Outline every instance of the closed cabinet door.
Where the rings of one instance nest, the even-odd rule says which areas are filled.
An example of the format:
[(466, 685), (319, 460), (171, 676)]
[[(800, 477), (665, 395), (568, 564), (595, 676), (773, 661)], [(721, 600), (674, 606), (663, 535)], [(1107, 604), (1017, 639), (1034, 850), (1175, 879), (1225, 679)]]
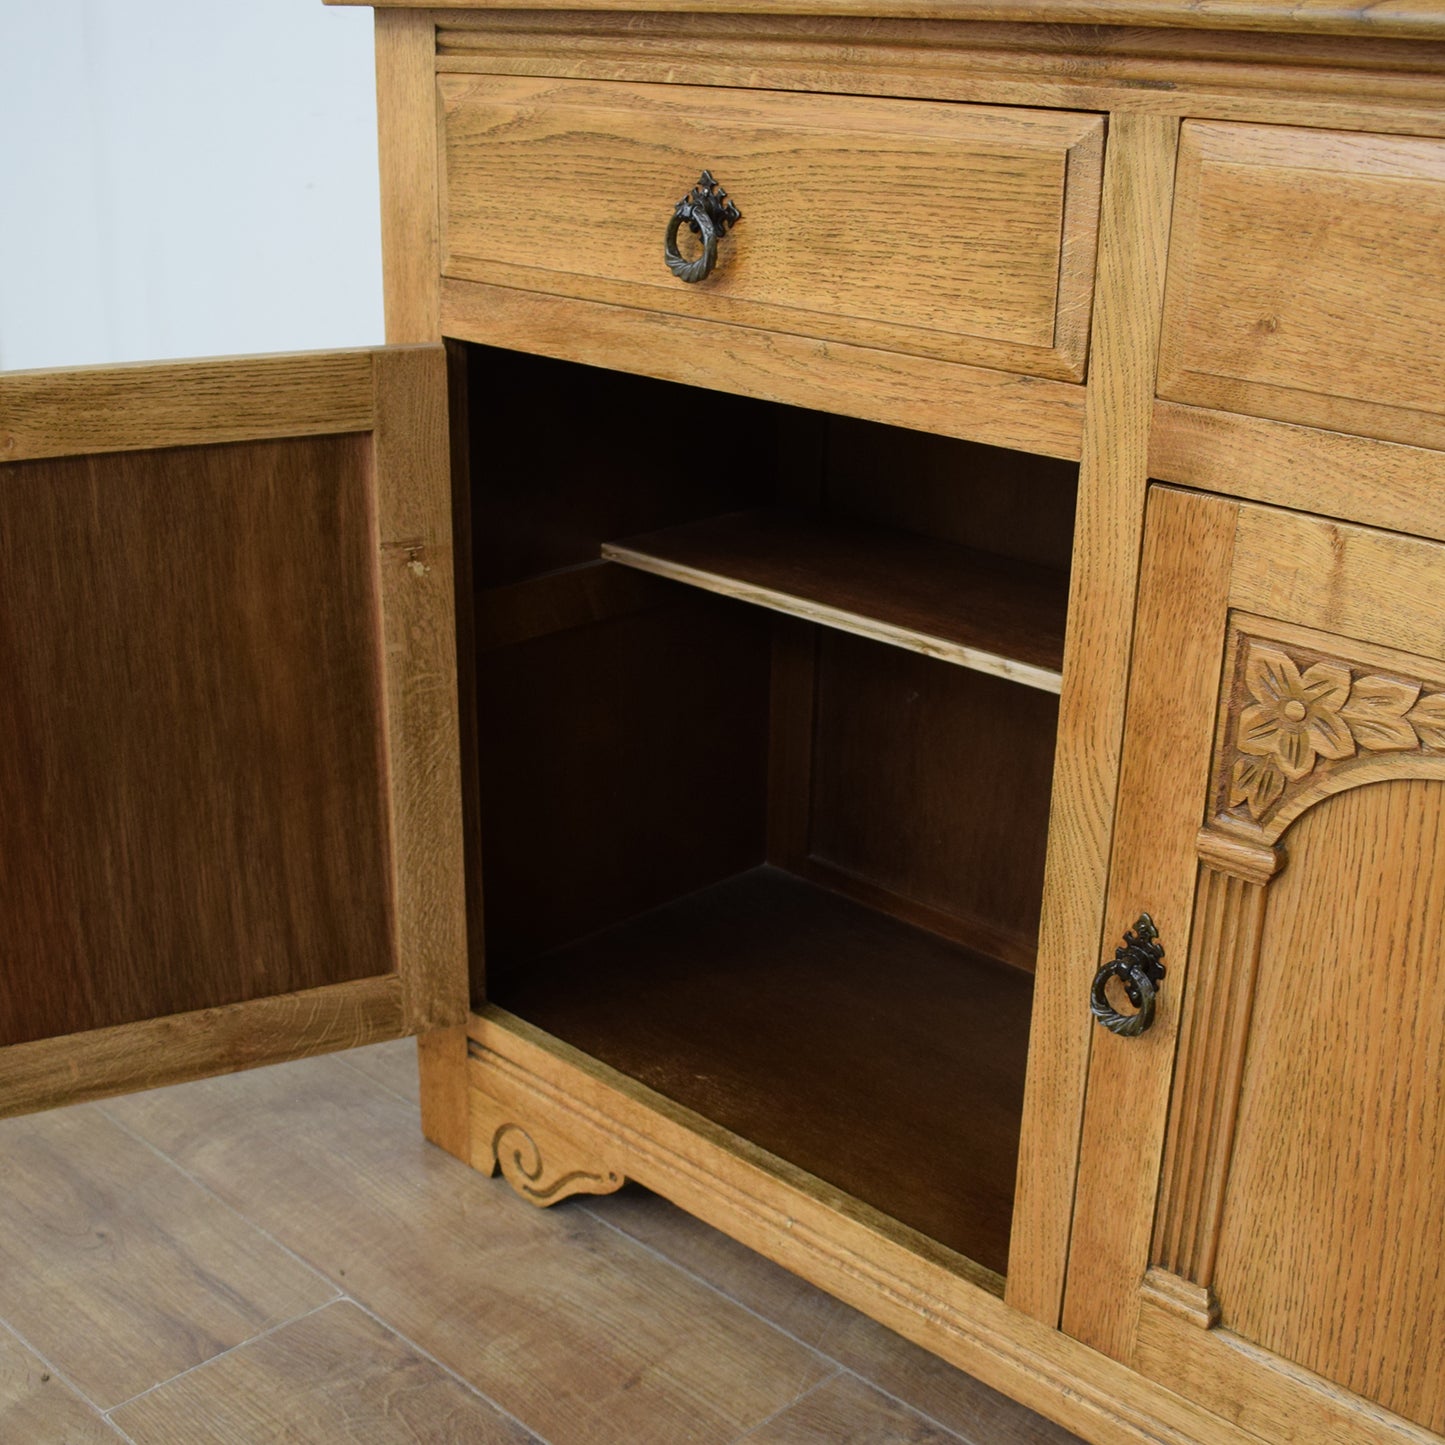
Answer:
[(0, 1115), (388, 1037), (461, 1020), (466, 1007), (445, 362), (440, 346), (0, 375)]
[[(1156, 487), (1149, 505), (1118, 825), (1102, 965), (1120, 964), (1099, 980), (1100, 1011), (1116, 1030), (1095, 1029), (1064, 1322), (1067, 1331), (1219, 1414), (1222, 1432), (1311, 1445), (1438, 1440), (1445, 1431), (1445, 545), (1270, 508)], [(1141, 1003), (1153, 1024), (1135, 1033)]]

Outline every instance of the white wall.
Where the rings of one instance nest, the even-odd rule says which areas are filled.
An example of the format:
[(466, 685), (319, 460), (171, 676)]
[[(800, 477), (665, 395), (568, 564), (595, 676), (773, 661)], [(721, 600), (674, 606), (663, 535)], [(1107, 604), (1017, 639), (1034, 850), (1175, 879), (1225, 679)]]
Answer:
[(0, 0), (0, 368), (10, 369), (370, 344), (382, 340), (382, 325), (371, 10), (322, 6), (321, 0)]

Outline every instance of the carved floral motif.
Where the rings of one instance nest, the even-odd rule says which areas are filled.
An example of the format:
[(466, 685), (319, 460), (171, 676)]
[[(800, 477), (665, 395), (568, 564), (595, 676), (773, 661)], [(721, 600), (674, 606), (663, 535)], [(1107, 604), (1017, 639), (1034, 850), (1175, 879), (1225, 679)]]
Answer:
[(1374, 674), (1356, 676), (1348, 664), (1332, 660), (1315, 662), (1303, 669), (1283, 649), (1249, 639), (1243, 680), (1252, 701), (1241, 709), (1235, 723), (1234, 745), (1238, 754), (1230, 777), (1228, 800), (1230, 808), (1245, 804), (1257, 822), (1281, 800), (1287, 785), (1307, 779), (1322, 758), (1337, 762), (1367, 752), (1445, 750), (1445, 692), (1424, 695), (1421, 682)]

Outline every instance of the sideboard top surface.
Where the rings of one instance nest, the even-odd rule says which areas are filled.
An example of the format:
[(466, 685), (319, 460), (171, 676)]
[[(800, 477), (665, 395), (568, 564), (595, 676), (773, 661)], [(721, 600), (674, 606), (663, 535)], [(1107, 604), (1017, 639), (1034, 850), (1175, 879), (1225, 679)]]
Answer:
[[(377, 8), (442, 10), (469, 9), (636, 10), (864, 17), (1115, 26), (1152, 26), (1402, 38), (1445, 38), (1445, 0), (1376, 0), (1372, 3), (1344, 3), (1340, 0), (1011, 0), (836, 0), (488, 0), (393, 0)], [(324, 0), (329, 4), (375, 4), (375, 0)]]

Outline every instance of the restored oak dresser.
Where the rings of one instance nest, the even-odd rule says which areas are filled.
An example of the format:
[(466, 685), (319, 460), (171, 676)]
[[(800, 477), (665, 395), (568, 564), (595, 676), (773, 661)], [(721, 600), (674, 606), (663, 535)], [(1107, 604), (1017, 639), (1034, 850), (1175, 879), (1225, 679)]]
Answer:
[(1445, 3), (1236, 0), (657, 0), (559, 7), (393, 5), (376, 11), (388, 342), (374, 351), (0, 376), (0, 1112), (13, 1112), (417, 1032), (427, 1136), (540, 1205), (637, 1180), (1094, 1442), (1423, 1445), (1445, 1433)]

